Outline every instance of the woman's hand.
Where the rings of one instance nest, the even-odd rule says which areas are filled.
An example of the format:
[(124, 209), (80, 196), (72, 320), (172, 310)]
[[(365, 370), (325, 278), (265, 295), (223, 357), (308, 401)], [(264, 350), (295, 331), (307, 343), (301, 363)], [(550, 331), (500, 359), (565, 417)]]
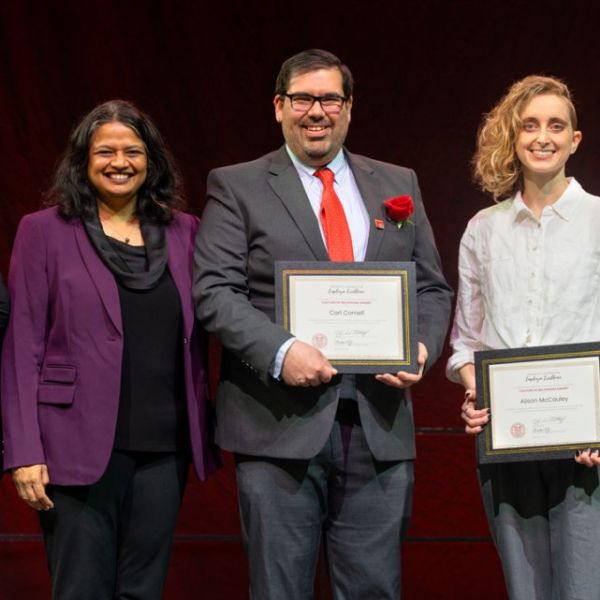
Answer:
[(590, 468), (600, 466), (600, 455), (598, 449), (588, 449), (586, 450), (577, 452), (574, 459), (577, 463), (582, 464)]
[(489, 421), (489, 409), (476, 410), (476, 400), (475, 369), (473, 363), (467, 363), (460, 368), (458, 373), (465, 390), (464, 402), (461, 407), (461, 418), (466, 422), (465, 431), (470, 434), (476, 434), (481, 432), (483, 428)]
[(483, 428), (489, 421), (489, 408), (478, 410), (475, 408), (476, 404), (476, 390), (473, 388), (468, 388), (465, 392), (465, 399), (461, 408), (461, 417), (465, 423), (465, 431), (470, 434), (476, 434), (481, 432)]
[(55, 506), (47, 495), (45, 489), (49, 482), (48, 470), (46, 464), (39, 464), (37, 465), (25, 466), (12, 469), (12, 477), (19, 497), (27, 503), (31, 507), (37, 510), (49, 510)]

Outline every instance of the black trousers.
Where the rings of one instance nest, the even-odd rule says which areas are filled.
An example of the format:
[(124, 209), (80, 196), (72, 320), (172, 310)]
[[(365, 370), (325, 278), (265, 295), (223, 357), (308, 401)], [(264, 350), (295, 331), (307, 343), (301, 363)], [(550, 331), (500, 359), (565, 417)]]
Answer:
[(89, 486), (48, 486), (48, 494), (55, 504), (54, 510), (39, 513), (52, 583), (53, 600), (160, 600), (167, 574), (173, 534), (187, 478), (188, 458), (183, 454), (114, 451), (105, 472), (98, 482)]

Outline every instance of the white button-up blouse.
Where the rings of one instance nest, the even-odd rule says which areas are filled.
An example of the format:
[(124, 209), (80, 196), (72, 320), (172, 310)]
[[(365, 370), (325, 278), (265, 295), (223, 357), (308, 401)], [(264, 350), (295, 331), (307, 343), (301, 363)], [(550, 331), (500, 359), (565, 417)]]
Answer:
[(452, 354), (448, 361), (446, 371), (451, 380), (460, 382), (457, 371), (464, 365), (474, 361), (473, 352), (479, 350), (600, 341), (600, 198), (586, 193), (575, 179), (571, 179), (567, 189), (555, 203), (544, 208), (539, 221), (523, 201), (521, 194), (480, 211), (469, 222), (461, 241), (459, 253), (459, 287), (454, 323), (451, 335)]

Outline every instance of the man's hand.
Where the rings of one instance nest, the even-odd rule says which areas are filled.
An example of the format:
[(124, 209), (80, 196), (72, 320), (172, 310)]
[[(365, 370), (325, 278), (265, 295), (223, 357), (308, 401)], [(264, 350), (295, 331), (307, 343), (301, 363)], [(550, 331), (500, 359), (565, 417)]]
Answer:
[(283, 380), (287, 385), (307, 387), (312, 386), (317, 386), (323, 383), (328, 383), (337, 373), (328, 360), (319, 350), (306, 343), (296, 340), (289, 348), (284, 358), (281, 375)]
[(49, 510), (55, 506), (46, 494), (45, 489), (49, 482), (48, 470), (46, 464), (37, 464), (39, 465), (24, 466), (13, 469), (12, 476), (18, 495), (22, 499), (31, 507), (37, 510)]
[(416, 374), (412, 374), (402, 371), (395, 374), (385, 373), (387, 374), (379, 374), (375, 376), (377, 380), (389, 386), (403, 389), (408, 388), (418, 382), (422, 379), (425, 364), (428, 357), (428, 351), (423, 343), (419, 342), (418, 345), (418, 354), (417, 361), (419, 365), (419, 372)]

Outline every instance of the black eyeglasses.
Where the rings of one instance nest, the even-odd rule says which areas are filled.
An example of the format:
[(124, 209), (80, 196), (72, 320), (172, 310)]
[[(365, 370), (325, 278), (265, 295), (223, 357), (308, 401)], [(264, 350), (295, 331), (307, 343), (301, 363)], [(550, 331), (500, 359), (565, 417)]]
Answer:
[(315, 96), (304, 93), (284, 93), (279, 95), (290, 99), (291, 105), (294, 111), (303, 113), (307, 112), (311, 109), (315, 102), (319, 102), (322, 110), (328, 114), (338, 114), (341, 110), (348, 98), (337, 94), (328, 94), (321, 96)]

